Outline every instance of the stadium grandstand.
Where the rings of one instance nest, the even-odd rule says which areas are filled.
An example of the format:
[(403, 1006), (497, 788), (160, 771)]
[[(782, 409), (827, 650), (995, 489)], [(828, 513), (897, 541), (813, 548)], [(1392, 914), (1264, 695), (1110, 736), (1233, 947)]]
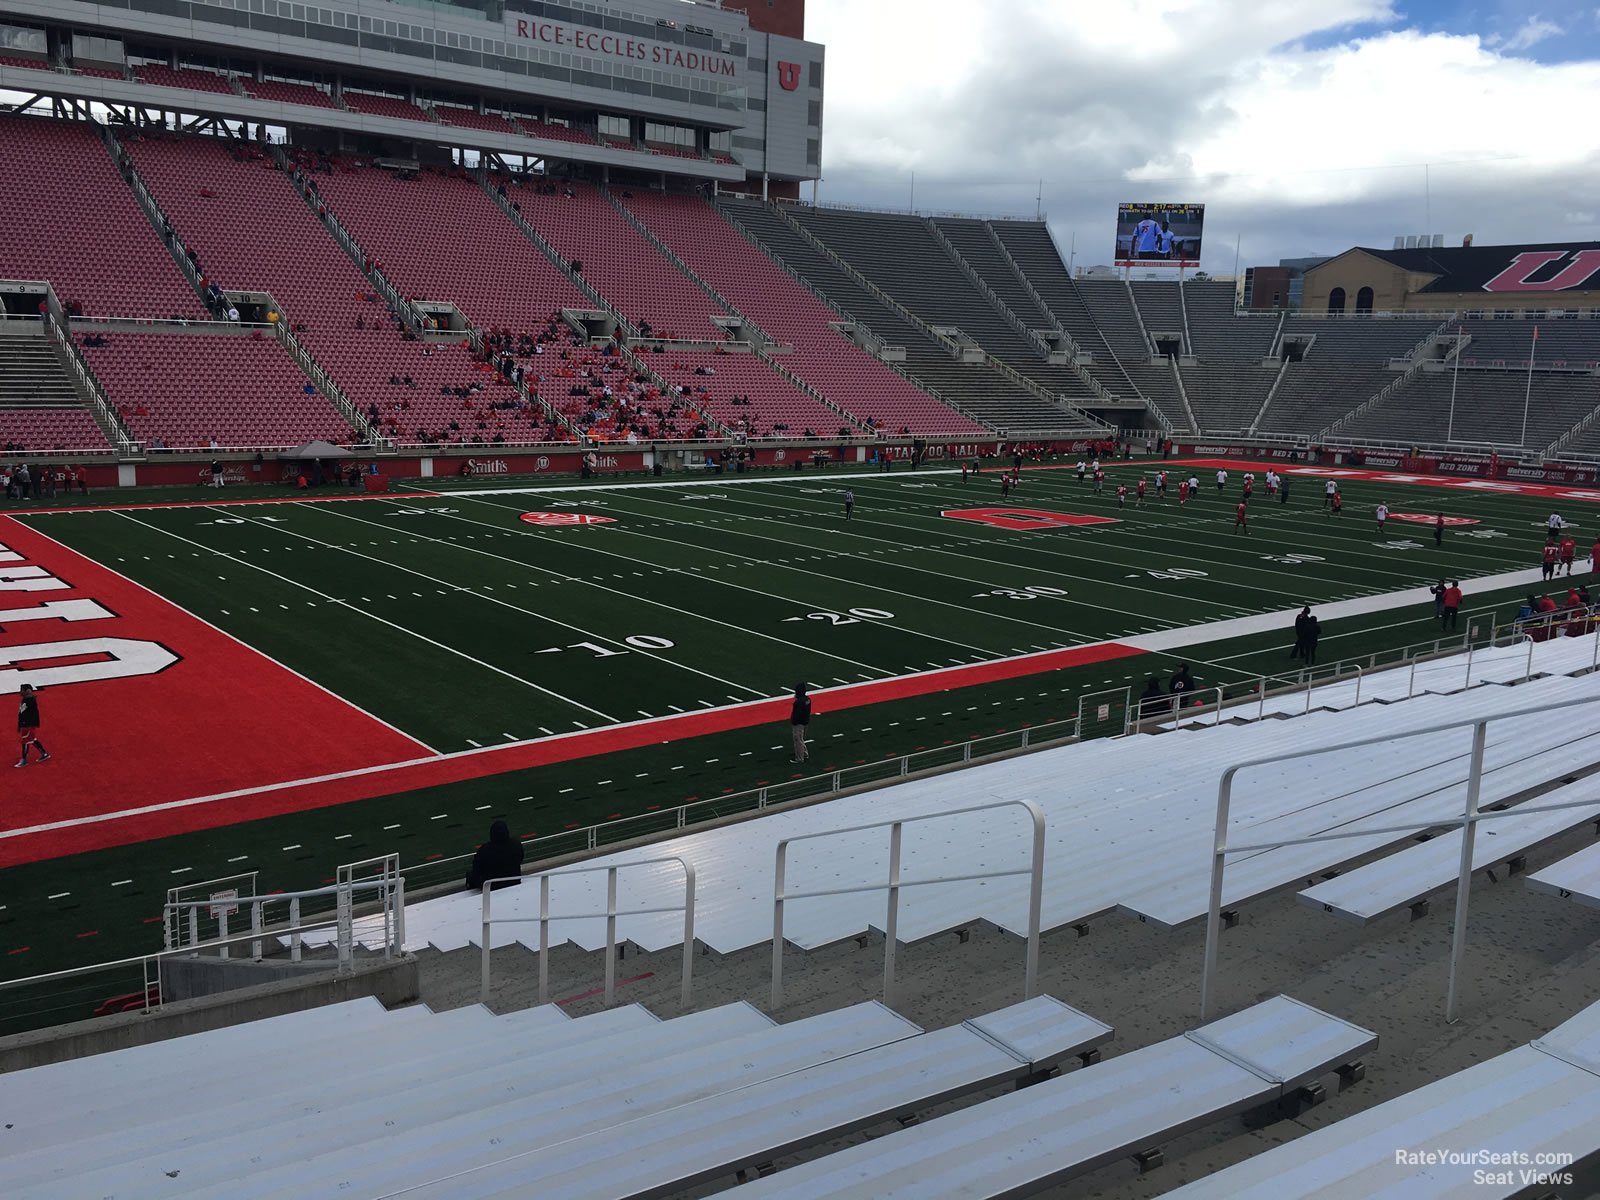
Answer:
[(0, 1), (0, 167), (14, 195), (0, 241), (0, 691), (17, 703), (20, 759), (0, 814), (0, 1194), (12, 1198), (694, 1198), (1557, 1197), (1600, 1196), (1600, 533), (1600, 244), (1357, 247), (1298, 268), (1292, 307), (1192, 269), (1174, 220), (1118, 242), (1119, 269), (1086, 269), (1049, 220), (820, 205), (827, 48), (806, 38), (805, 0), (328, 0), (325, 8), (271, 0)]

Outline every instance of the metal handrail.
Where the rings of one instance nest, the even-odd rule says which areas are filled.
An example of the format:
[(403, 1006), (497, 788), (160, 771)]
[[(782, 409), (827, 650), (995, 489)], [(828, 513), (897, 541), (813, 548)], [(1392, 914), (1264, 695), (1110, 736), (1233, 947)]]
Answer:
[[(685, 914), (680, 999), (685, 1009), (691, 1004), (696, 884), (695, 866), (682, 856), (672, 855), (609, 865), (567, 868), (539, 875), (540, 901), (538, 917), (491, 917), (493, 883), (522, 882), (522, 875), (486, 880), (482, 886), (480, 1001), (489, 1003), (491, 982), (491, 927), (496, 924), (538, 923), (540, 928), (538, 991), (539, 1004), (548, 1004), (549, 910), (549, 882), (551, 878), (605, 872), (607, 876), (607, 905), (604, 912), (563, 914), (563, 920), (606, 917), (606, 941), (604, 1003), (609, 1009), (615, 998), (616, 918), (620, 915), (642, 915), (681, 911)], [(676, 862), (684, 871), (684, 904), (624, 909), (617, 909), (617, 876), (620, 869)]]
[[(1352, 740), (1247, 759), (1226, 767), (1219, 780), (1213, 844), (1200, 1005), (1201, 1021), (1209, 1019), (1215, 987), (1222, 922), (1222, 899), (1226, 859), (1230, 855), (1378, 834), (1412, 835), (1441, 827), (1463, 829), (1445, 1019), (1453, 1024), (1457, 1001), (1459, 964), (1464, 951), (1476, 826), (1480, 820), (1593, 806), (1593, 799), (1542, 806), (1520, 805), (1513, 809), (1487, 813), (1479, 811), (1488, 724), (1493, 721), (1560, 711), (1582, 705), (1600, 703), (1598, 695), (1509, 710)], [(1241, 770), (1471, 727), (1473, 735), (1464, 812), (1460, 818), (1434, 818), (1405, 825), (1357, 830), (1340, 830), (1269, 842), (1229, 845), (1228, 830), (1233, 781)]]
[[(1036, 992), (1041, 920), (1045, 824), (1044, 812), (1033, 801), (1016, 799), (910, 816), (894, 820), (790, 836), (778, 841), (775, 857), (772, 945), (773, 949), (770, 1006), (775, 1013), (782, 1005), (784, 905), (791, 900), (887, 890), (887, 914), (885, 926), (884, 1004), (893, 1006), (900, 890), (907, 887), (1027, 875), (1030, 880), (1024, 999), (1031, 999)], [(912, 880), (901, 879), (900, 872), (903, 827), (908, 824), (1013, 806), (1022, 807), (1030, 816), (1033, 834), (1030, 867), (1022, 869), (998, 870)], [(785, 891), (789, 843), (886, 828), (890, 830), (888, 882), (884, 883), (804, 891)]]

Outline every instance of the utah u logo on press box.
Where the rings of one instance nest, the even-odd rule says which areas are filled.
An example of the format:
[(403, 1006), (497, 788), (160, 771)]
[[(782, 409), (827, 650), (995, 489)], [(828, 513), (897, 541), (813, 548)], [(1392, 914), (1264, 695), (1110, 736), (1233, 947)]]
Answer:
[(801, 64), (792, 62), (779, 61), (777, 64), (779, 84), (782, 89), (788, 91), (793, 91), (798, 88), (800, 80)]

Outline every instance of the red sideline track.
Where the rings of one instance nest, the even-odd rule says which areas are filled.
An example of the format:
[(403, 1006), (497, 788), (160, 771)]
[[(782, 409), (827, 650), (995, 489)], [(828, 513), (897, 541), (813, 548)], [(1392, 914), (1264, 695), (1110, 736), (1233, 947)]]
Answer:
[[(8, 866), (447, 784), (698, 736), (786, 722), (791, 699), (783, 697), (456, 753), (338, 772), (319, 777), (159, 803), (0, 831), (0, 868)], [(826, 689), (813, 694), (814, 712), (821, 714), (1145, 654), (1143, 650), (1113, 641)]]

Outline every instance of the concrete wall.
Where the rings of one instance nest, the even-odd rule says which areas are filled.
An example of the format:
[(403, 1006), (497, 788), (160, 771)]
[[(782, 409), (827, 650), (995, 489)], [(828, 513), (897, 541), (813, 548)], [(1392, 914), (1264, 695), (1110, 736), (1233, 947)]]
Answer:
[(419, 994), (418, 966), (413, 955), (392, 960), (359, 963), (349, 975), (336, 975), (331, 968), (311, 979), (291, 979), (237, 989), (222, 995), (175, 1002), (148, 1013), (126, 1013), (0, 1038), (0, 1074), (154, 1042), (368, 996), (391, 1008), (417, 1001)]

